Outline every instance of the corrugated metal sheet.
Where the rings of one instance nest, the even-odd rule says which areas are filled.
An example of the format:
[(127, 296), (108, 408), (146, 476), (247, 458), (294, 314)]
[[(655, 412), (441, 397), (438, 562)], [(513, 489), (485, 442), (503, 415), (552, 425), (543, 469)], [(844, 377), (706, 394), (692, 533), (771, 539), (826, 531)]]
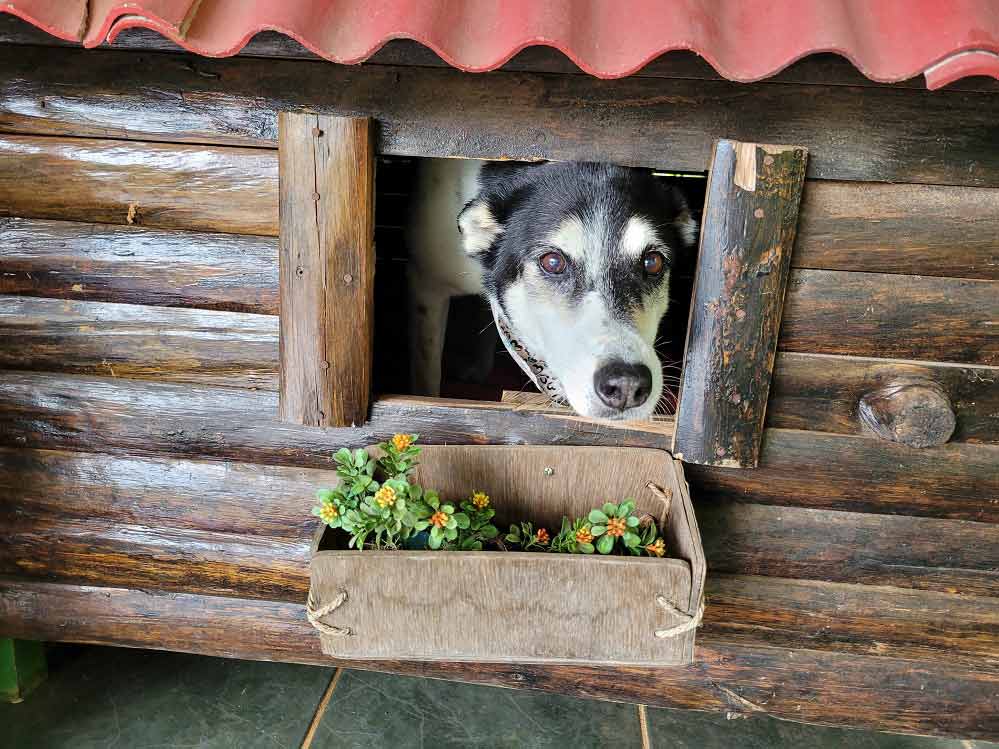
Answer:
[(472, 73), (497, 68), (527, 45), (549, 45), (562, 51), (586, 72), (606, 79), (629, 75), (665, 51), (683, 49), (700, 53), (723, 77), (738, 81), (759, 80), (814, 52), (836, 52), (850, 59), (869, 79), (897, 82), (923, 73), (931, 89), (968, 75), (999, 75), (999, 2), (992, 0), (338, 0), (64, 0), (0, 0), (0, 11), (10, 12), (61, 38), (96, 46), (132, 26), (153, 29), (193, 52), (210, 57), (236, 54), (254, 34), (268, 29), (284, 33), (328, 60), (344, 63), (360, 63), (390, 39), (411, 38), (432, 49), (450, 64)]

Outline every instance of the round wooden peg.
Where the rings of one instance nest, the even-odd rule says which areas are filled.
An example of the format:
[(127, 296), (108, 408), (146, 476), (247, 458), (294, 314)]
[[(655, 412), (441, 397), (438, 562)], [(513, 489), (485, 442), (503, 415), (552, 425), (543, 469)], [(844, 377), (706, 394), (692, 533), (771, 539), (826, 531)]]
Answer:
[(938, 446), (946, 443), (953, 434), (956, 424), (955, 414), (947, 394), (939, 384), (931, 380), (918, 377), (903, 377), (893, 380), (882, 387), (866, 394), (860, 400), (858, 414), (861, 422), (880, 438), (917, 448)]

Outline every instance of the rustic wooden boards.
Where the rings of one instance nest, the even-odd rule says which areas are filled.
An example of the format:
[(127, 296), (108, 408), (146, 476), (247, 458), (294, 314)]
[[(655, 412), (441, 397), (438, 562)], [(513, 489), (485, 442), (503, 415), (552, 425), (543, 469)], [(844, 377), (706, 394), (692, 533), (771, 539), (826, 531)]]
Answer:
[[(609, 84), (589, 77), (497, 72), (488, 76), (471, 76), (455, 70), (382, 66), (332, 66), (326, 63), (242, 58), (211, 60), (173, 54), (15, 48), (0, 50), (0, 65), (7, 73), (0, 89), (0, 131), (243, 145), (273, 145), (277, 137), (277, 112), (309, 109), (327, 114), (373, 117), (384, 124), (380, 152), (395, 155), (575, 159), (608, 161), (698, 171), (707, 169), (712, 139), (729, 136), (747, 142), (786, 142), (804, 144), (811, 152), (810, 176), (827, 179), (999, 186), (999, 156), (991, 146), (998, 105), (993, 94), (962, 92), (894, 91), (889, 88), (785, 84), (747, 88), (744, 84), (690, 79), (626, 78)], [(607, 128), (607, 122), (628, 124), (625, 128)]]
[[(394, 396), (374, 402), (371, 422), (359, 430), (318, 430), (275, 423), (276, 394), (236, 388), (131, 381), (120, 379), (29, 373), (4, 372), (0, 378), (0, 444), (132, 454), (235, 460), (273, 464), (328, 467), (329, 455), (338, 448), (383, 441), (404, 425), (428, 443), (596, 445), (669, 448), (668, 436), (577, 421), (566, 422), (556, 415), (516, 410), (507, 405)], [(949, 444), (931, 451), (917, 451), (877, 439), (773, 428), (766, 433), (761, 467), (751, 472), (718, 468), (690, 467), (688, 471), (698, 500), (738, 495), (759, 502), (992, 521), (999, 521), (999, 506), (982, 498), (999, 494), (995, 467), (999, 445)], [(947, 481), (940, 481), (940, 458), (947, 463)], [(85, 414), (75, 404), (88, 403)]]
[(699, 252), (689, 321), (672, 452), (686, 462), (731, 467), (757, 466), (767, 404), (807, 158), (807, 150), (794, 146), (775, 146), (720, 140), (715, 145), (703, 217)]
[(287, 422), (315, 426), (348, 426), (361, 424), (367, 419), (374, 340), (374, 134), (371, 120), (284, 113), (280, 117), (280, 240), (279, 253), (281, 309), (280, 318), (280, 379), (279, 418)]
[[(991, 739), (997, 736), (996, 674), (944, 662), (925, 662), (914, 668), (913, 660), (711, 639), (701, 636), (694, 666), (670, 669), (633, 667), (623, 670), (590, 667), (386, 662), (377, 668), (400, 673), (566, 693), (582, 697), (632, 701), (657, 706), (719, 711), (734, 715), (766, 714), (793, 720), (923, 734)], [(305, 618), (304, 605), (188, 594), (160, 594), (117, 588), (2, 581), (0, 585), (0, 622), (12, 636), (169, 649), (238, 658), (329, 664)], [(341, 666), (371, 668), (371, 663), (340, 661)]]

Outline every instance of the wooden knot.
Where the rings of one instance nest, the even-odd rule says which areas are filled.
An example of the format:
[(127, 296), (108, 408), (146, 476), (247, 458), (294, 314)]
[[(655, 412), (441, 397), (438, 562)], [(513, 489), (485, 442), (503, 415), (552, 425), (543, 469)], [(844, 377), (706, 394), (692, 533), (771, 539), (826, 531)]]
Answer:
[(929, 379), (917, 377), (902, 377), (893, 380), (884, 386), (864, 395), (860, 401), (858, 411), (860, 421), (880, 438), (916, 448), (944, 445), (950, 438), (955, 428), (956, 418), (948, 396), (939, 384)]

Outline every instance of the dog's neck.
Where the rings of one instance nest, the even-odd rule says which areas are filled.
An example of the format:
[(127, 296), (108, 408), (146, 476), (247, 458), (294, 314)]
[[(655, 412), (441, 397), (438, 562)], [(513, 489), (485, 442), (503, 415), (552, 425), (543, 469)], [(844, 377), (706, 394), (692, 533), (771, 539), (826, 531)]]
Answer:
[(561, 382), (549, 370), (545, 362), (531, 353), (523, 342), (523, 338), (517, 334), (503, 313), (497, 301), (491, 300), (490, 304), (500, 338), (508, 352), (544, 395), (550, 398), (554, 403), (564, 405), (567, 401)]

